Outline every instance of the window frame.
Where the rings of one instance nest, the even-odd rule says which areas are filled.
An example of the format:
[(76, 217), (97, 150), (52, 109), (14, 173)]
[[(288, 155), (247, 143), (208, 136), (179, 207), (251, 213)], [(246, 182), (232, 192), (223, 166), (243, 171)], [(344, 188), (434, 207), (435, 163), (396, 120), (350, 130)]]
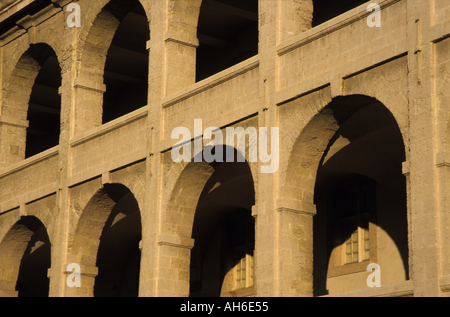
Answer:
[[(243, 244), (238, 245), (233, 248), (233, 257), (235, 258), (236, 264), (234, 267), (234, 287), (233, 291), (236, 291), (253, 287), (254, 285), (254, 251), (255, 245), (254, 238), (251, 237), (253, 231), (250, 226), (254, 226), (254, 222), (250, 218), (246, 218), (238, 222), (238, 227), (245, 227), (244, 239)], [(243, 270), (238, 268), (245, 262), (245, 278), (240, 278), (239, 272)], [(243, 280), (245, 285), (238, 285)], [(244, 256), (242, 255), (244, 252)]]
[[(329, 262), (327, 277), (331, 277), (361, 272), (366, 271), (368, 263), (377, 262), (378, 257), (377, 252), (376, 198), (377, 194), (375, 181), (361, 175), (356, 175), (336, 184), (330, 192), (327, 201), (328, 209), (327, 219), (328, 227), (327, 234), (330, 234), (328, 246)], [(336, 204), (336, 197), (343, 194), (350, 187), (357, 187), (357, 196), (356, 213), (349, 215), (343, 215), (337, 211)], [(357, 234), (358, 246), (358, 261), (347, 262), (347, 242), (349, 238), (345, 233), (345, 225), (354, 221), (356, 228), (355, 233)], [(367, 187), (363, 189), (371, 192), (369, 199), (373, 199), (372, 204), (369, 203), (367, 212), (362, 212), (363, 208), (361, 205), (361, 189), (365, 186)], [(367, 259), (365, 255), (365, 235), (366, 227), (368, 231), (369, 250), (369, 258)], [(367, 227), (362, 223), (367, 221)]]

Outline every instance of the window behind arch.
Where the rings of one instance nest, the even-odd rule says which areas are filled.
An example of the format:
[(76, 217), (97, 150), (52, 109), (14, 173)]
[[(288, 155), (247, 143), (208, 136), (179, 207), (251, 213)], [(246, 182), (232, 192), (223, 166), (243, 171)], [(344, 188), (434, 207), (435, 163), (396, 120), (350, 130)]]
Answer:
[(258, 54), (258, 0), (203, 0), (200, 11), (197, 36), (199, 40), (199, 46), (197, 49), (197, 65), (196, 80), (199, 81), (239, 63), (249, 58)]
[[(369, 220), (373, 220), (376, 214), (376, 187), (374, 181), (366, 177), (360, 176), (354, 176), (338, 183), (332, 190), (331, 207), (329, 211), (330, 215), (330, 223), (333, 227), (333, 240), (335, 244), (342, 244), (342, 264), (347, 264), (361, 262), (366, 260), (370, 260), (370, 233)], [(334, 244), (332, 248), (337, 247)]]
[(238, 221), (227, 223), (222, 230), (225, 236), (229, 237), (230, 256), (233, 262), (234, 266), (232, 274), (234, 275), (233, 287), (234, 291), (245, 289), (254, 286), (254, 265), (253, 261), (255, 245), (255, 226), (254, 217), (248, 216)]

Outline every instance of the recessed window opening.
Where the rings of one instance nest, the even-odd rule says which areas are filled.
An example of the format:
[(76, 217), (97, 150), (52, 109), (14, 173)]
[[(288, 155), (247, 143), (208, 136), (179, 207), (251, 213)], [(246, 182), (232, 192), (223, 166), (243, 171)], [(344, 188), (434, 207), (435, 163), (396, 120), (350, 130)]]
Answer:
[(330, 213), (331, 223), (335, 224), (334, 232), (341, 237), (345, 245), (342, 254), (343, 258), (342, 263), (347, 264), (361, 262), (366, 260), (370, 260), (370, 245), (369, 220), (375, 216), (373, 214), (376, 210), (376, 194), (374, 182), (365, 177), (360, 176), (350, 178), (338, 183), (333, 191), (332, 198), (332, 210)]

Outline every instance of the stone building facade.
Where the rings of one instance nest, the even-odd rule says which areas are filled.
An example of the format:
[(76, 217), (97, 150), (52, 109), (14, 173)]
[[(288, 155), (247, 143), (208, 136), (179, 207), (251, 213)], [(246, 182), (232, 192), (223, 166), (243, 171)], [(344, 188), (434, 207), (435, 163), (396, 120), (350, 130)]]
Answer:
[[(447, 138), (450, 132), (450, 3), (446, 0), (342, 0), (21, 0), (0, 2), (0, 296), (420, 296), (446, 296), (450, 294), (449, 206), (450, 150)], [(218, 127), (224, 136), (228, 128), (278, 128), (278, 139), (268, 138), (268, 147), (279, 151), (278, 170), (262, 174), (266, 161), (250, 159), (249, 154), (255, 144), (246, 138), (245, 150), (228, 146), (232, 158), (245, 157), (243, 161), (210, 162), (193, 157), (208, 149), (208, 138), (198, 138), (207, 127)], [(191, 162), (175, 162), (171, 148), (180, 140), (171, 133), (180, 126), (195, 132), (197, 119), (203, 120), (200, 134), (193, 133), (186, 144), (194, 149)], [(372, 263), (379, 264), (381, 287), (369, 287), (367, 266)], [(71, 264), (80, 266), (80, 286), (68, 284), (74, 274)], [(379, 4), (380, 11), (367, 11), (369, 3)], [(380, 17), (380, 27), (370, 24)]]

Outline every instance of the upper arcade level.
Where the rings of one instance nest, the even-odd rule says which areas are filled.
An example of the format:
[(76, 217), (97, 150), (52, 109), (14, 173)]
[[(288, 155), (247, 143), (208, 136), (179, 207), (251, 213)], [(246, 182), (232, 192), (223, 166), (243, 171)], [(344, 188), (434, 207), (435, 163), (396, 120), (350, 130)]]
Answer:
[[(367, 24), (369, 1), (280, 1), (264, 0), (256, 1), (212, 0), (195, 1), (167, 0), (167, 8), (158, 1), (137, 1), (106, 0), (94, 2), (62, 0), (6, 1), (0, 12), (0, 42), (2, 54), (0, 125), (0, 183), (9, 175), (43, 160), (49, 152), (64, 153), (59, 159), (64, 167), (69, 161), (68, 177), (77, 182), (134, 160), (143, 160), (148, 153), (162, 153), (174, 146), (169, 134), (177, 126), (193, 128), (193, 118), (202, 118), (205, 125), (222, 127), (263, 112), (267, 107), (281, 105), (294, 98), (322, 87), (330, 86), (334, 96), (345, 93), (342, 82), (390, 60), (418, 52), (419, 44), (439, 41), (450, 33), (444, 12), (450, 8), (446, 1), (435, 1), (432, 5), (424, 0), (416, 11), (407, 11), (408, 0), (379, 0), (382, 28), (370, 28)], [(66, 22), (72, 12), (67, 10), (71, 2), (80, 5), (81, 28), (69, 27)], [(116, 147), (114, 135), (125, 129), (123, 140), (132, 148)], [(134, 142), (132, 135), (138, 135), (139, 144)], [(38, 188), (55, 188), (41, 183)], [(158, 14), (164, 7), (168, 10), (165, 15)], [(420, 32), (415, 22), (420, 20)], [(119, 160), (113, 160), (118, 155), (124, 157)], [(97, 149), (108, 149), (100, 154)]]

